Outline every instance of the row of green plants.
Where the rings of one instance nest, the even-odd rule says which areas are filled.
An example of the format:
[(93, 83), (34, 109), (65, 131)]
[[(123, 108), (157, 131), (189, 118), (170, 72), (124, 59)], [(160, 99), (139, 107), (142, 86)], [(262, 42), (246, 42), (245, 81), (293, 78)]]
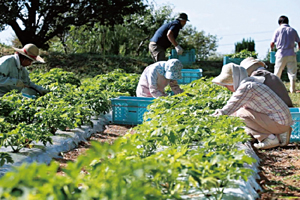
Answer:
[[(224, 189), (230, 185), (230, 181), (242, 179), (247, 180), (253, 171), (244, 167), (245, 163), (250, 164), (254, 162), (253, 158), (246, 156), (243, 150), (238, 150), (237, 144), (248, 141), (249, 137), (243, 130), (244, 125), (240, 119), (226, 116), (215, 117), (211, 116), (215, 109), (224, 106), (231, 94), (219, 86), (211, 84), (210, 80), (201, 79), (183, 86), (185, 92), (179, 95), (157, 98), (149, 107), (149, 112), (144, 115), (144, 123), (138, 126), (111, 145), (106, 143), (102, 144), (93, 142), (91, 147), (85, 155), (79, 156), (76, 162), (68, 163), (67, 167), (63, 169), (65, 176), (57, 176), (56, 173), (59, 167), (57, 163), (53, 162), (48, 166), (44, 164), (25, 164), (4, 175), (0, 180), (0, 198), (5, 199), (123, 199), (181, 199), (183, 194), (187, 194), (191, 188), (198, 190), (208, 198), (222, 199)], [(103, 82), (110, 83), (110, 76)]]
[[(55, 68), (44, 74), (37, 71), (30, 74), (31, 80), (37, 84), (46, 87), (50, 92), (43, 96), (39, 96), (35, 99), (25, 97), (21, 94), (13, 91), (0, 98), (0, 145), (4, 147), (10, 147), (15, 154), (24, 148), (31, 148), (34, 143), (42, 143), (43, 145), (52, 144), (51, 136), (55, 135), (57, 130), (73, 129), (82, 125), (93, 125), (91, 117), (106, 113), (111, 109), (110, 102), (110, 98), (121, 95), (125, 96), (132, 95), (135, 90), (140, 75), (135, 74), (127, 74), (120, 70), (116, 70), (108, 74), (96, 76), (97, 77), (81, 80), (77, 79), (74, 73), (64, 71), (59, 68)], [(3, 154), (2, 159), (0, 157), (0, 164), (7, 162), (12, 162), (8, 154)], [(116, 84), (120, 87), (115, 87)]]

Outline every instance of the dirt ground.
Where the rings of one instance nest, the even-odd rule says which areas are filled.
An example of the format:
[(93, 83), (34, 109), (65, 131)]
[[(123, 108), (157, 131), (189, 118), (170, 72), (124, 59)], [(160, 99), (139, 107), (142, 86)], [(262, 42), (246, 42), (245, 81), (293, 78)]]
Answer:
[[(292, 200), (300, 199), (300, 144), (291, 144), (286, 147), (280, 148), (276, 148), (269, 150), (259, 150), (255, 153), (261, 158), (260, 168), (261, 166), (261, 171), (259, 174), (261, 178), (258, 182), (262, 186), (263, 191), (258, 191), (260, 198), (256, 200), (273, 200), (294, 199)], [(124, 125), (106, 125), (104, 132), (99, 132), (95, 134), (85, 142), (81, 142), (78, 147), (71, 151), (63, 153), (63, 158), (54, 160), (60, 163), (60, 168), (57, 173), (59, 175), (64, 175), (64, 173), (60, 170), (66, 166), (68, 161), (74, 162), (78, 156), (84, 154), (86, 150), (90, 147), (90, 141), (108, 142), (111, 143), (117, 138), (124, 135), (132, 126)]]
[(57, 162), (59, 162), (60, 166), (60, 167), (57, 173), (59, 175), (64, 175), (64, 173), (61, 169), (66, 167), (68, 161), (74, 162), (77, 158), (78, 156), (83, 154), (88, 150), (91, 145), (90, 141), (97, 141), (102, 143), (106, 142), (111, 143), (116, 139), (121, 136), (125, 135), (133, 126), (129, 125), (106, 125), (104, 131), (102, 132), (98, 132), (94, 134), (89, 138), (88, 137), (87, 142), (79, 142), (78, 147), (68, 152), (63, 153), (62, 156), (64, 158), (59, 158), (53, 159)]
[(259, 192), (260, 196), (259, 200), (269, 200), (296, 199), (300, 199), (300, 144), (291, 144), (285, 147), (277, 148), (266, 150), (261, 150), (257, 151), (257, 155), (261, 158), (261, 170), (260, 174), (261, 180), (257, 180), (261, 186), (263, 190)]

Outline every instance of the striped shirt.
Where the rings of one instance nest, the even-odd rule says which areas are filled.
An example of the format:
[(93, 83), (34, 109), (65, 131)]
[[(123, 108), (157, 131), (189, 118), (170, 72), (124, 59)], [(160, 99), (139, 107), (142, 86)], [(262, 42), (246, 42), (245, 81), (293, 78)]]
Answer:
[(238, 88), (236, 92), (234, 92), (232, 96), (227, 103), (219, 112), (223, 115), (234, 115), (234, 113), (242, 107), (251, 109), (257, 112), (266, 114), (273, 120), (279, 124), (289, 126), (293, 124), (292, 118), (289, 109), (282, 99), (275, 94), (270, 88), (262, 83), (253, 81), (247, 81), (243, 80)]

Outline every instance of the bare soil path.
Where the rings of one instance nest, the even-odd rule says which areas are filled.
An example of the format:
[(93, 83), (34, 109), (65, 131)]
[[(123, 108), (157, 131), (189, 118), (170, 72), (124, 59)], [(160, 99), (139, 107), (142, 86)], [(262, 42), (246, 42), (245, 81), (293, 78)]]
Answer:
[(261, 170), (260, 174), (261, 180), (258, 180), (258, 182), (264, 190), (260, 192), (260, 200), (280, 200), (287, 199), (300, 200), (300, 153), (299, 144), (291, 144), (286, 147), (276, 148), (268, 150), (261, 150), (257, 151), (257, 155), (261, 158)]

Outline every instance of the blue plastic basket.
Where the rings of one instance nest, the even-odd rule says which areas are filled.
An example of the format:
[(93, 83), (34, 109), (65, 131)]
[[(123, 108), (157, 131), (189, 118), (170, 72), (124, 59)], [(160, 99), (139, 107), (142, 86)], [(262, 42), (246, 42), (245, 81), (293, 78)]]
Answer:
[(184, 51), (182, 55), (177, 55), (177, 53), (175, 49), (172, 49), (171, 54), (169, 57), (169, 59), (175, 58), (180, 60), (182, 64), (187, 65), (189, 65), (195, 62), (195, 49), (188, 50), (184, 50)]
[(111, 100), (112, 108), (112, 120), (114, 124), (123, 124), (134, 125), (141, 124), (143, 121), (143, 116), (144, 114), (147, 110), (147, 106), (152, 103), (155, 98), (140, 97), (136, 97), (120, 96), (121, 97), (109, 99)]
[(239, 65), (241, 62), (242, 60), (243, 62), (244, 58), (231, 58), (227, 56), (224, 56), (223, 59), (223, 65), (225, 65), (229, 63), (234, 63)]
[(275, 51), (271, 51), (270, 54), (270, 63), (273, 64), (274, 64), (276, 59), (275, 56), (276, 52)]
[(26, 93), (22, 93), (22, 96), (28, 98), (32, 99), (36, 99), (36, 96), (34, 95), (30, 95)]
[(181, 70), (182, 78), (182, 79), (177, 80), (178, 84), (188, 84), (195, 80), (200, 79), (202, 76), (202, 69), (183, 69)]
[[(275, 64), (276, 58), (275, 56), (276, 52), (272, 51), (270, 53), (270, 62), (271, 64)], [(297, 51), (296, 54), (296, 58), (297, 62), (300, 62), (300, 51)]]
[(300, 51), (297, 51), (296, 54), (297, 62), (300, 62)]
[(293, 128), (291, 135), (290, 141), (291, 143), (294, 142), (300, 142), (300, 108), (290, 108), (290, 110), (294, 124), (292, 126), (292, 130)]

